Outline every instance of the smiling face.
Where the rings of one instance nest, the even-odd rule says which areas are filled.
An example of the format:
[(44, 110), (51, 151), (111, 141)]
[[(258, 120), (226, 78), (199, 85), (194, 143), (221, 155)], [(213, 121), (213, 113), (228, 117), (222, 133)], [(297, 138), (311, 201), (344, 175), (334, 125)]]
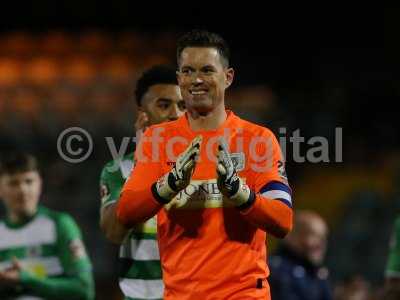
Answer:
[(185, 104), (182, 98), (180, 90), (178, 85), (170, 84), (155, 84), (150, 87), (147, 92), (143, 95), (142, 102), (143, 103), (142, 107), (143, 111), (147, 113), (149, 125), (158, 124), (167, 121), (171, 121), (176, 119), (183, 115), (185, 111)]
[(209, 47), (188, 47), (183, 50), (180, 56), (179, 63), (178, 80), (183, 98), (185, 101), (187, 109), (196, 111), (201, 115), (206, 114), (212, 111), (217, 107), (224, 106), (224, 99), (225, 91), (231, 84), (233, 80), (234, 72), (232, 68), (225, 67), (217, 49)]

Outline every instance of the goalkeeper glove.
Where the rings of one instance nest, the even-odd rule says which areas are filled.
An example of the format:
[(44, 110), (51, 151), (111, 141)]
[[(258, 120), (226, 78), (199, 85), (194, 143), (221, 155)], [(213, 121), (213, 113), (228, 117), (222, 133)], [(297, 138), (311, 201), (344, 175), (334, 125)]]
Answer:
[(202, 139), (202, 136), (197, 136), (191, 143), (185, 151), (179, 155), (175, 164), (171, 171), (164, 175), (156, 182), (152, 186), (152, 192), (154, 197), (160, 202), (164, 204), (169, 202), (183, 189), (187, 186), (190, 182), (191, 177), (194, 171), (195, 165), (200, 152), (200, 147)]
[(253, 203), (255, 199), (255, 195), (253, 191), (243, 181), (237, 174), (236, 169), (229, 153), (228, 146), (223, 138), (220, 138), (219, 140), (217, 156), (217, 181), (218, 187), (221, 193), (225, 196), (229, 198), (235, 205), (237, 208), (244, 209), (248, 207)]

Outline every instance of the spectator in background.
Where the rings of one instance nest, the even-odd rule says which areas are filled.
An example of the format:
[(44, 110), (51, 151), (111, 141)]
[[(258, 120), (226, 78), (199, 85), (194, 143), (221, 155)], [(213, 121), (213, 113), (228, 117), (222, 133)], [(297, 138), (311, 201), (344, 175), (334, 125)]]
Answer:
[(269, 278), (271, 289), (272, 300), (327, 300), (332, 299), (332, 295), (328, 280), (328, 270), (321, 266), (326, 252), (328, 229), (326, 223), (317, 213), (310, 211), (299, 211), (295, 213), (294, 228), (292, 232), (288, 235), (275, 255), (271, 256), (269, 265), (271, 273)]
[(54, 211), (37, 204), (41, 196), (42, 181), (36, 160), (32, 155), (15, 153), (4, 158), (0, 166), (0, 186), (1, 196), (7, 211), (6, 219), (0, 221), (0, 299), (49, 299), (90, 300), (94, 299), (94, 285), (90, 261), (86, 253), (79, 228), (73, 219), (67, 214)]

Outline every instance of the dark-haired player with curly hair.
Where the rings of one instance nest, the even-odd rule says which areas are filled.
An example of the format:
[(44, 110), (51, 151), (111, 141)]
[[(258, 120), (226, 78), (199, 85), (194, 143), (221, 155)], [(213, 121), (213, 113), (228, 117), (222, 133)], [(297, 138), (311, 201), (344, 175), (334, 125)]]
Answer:
[(179, 40), (177, 50), (179, 87), (186, 104), (187, 112), (175, 121), (164, 123), (149, 127), (144, 134), (136, 154), (137, 162), (122, 190), (117, 209), (118, 219), (128, 226), (150, 218), (157, 214), (157, 230), (165, 289), (164, 300), (222, 299), (227, 300), (269, 300), (270, 294), (267, 279), (269, 272), (266, 262), (266, 233), (282, 238), (291, 230), (293, 214), (291, 190), (288, 184), (281, 150), (276, 138), (270, 130), (240, 118), (225, 107), (225, 91), (233, 83), (234, 71), (229, 64), (229, 50), (224, 40), (218, 34), (196, 30), (186, 34)]
[[(159, 253), (156, 238), (156, 219), (152, 218), (141, 224), (137, 224), (132, 228), (127, 228), (118, 222), (115, 213), (116, 204), (122, 187), (133, 166), (133, 153), (122, 158), (114, 160), (106, 164), (102, 171), (100, 180), (101, 202), (101, 216), (100, 225), (107, 239), (114, 243), (121, 244), (119, 261), (120, 267), (120, 288), (127, 299), (162, 299), (163, 287)], [(184, 113), (185, 107), (177, 81), (175, 69), (171, 67), (160, 65), (145, 71), (136, 83), (135, 98), (140, 112), (134, 126), (137, 134), (148, 126), (167, 121), (175, 120)]]

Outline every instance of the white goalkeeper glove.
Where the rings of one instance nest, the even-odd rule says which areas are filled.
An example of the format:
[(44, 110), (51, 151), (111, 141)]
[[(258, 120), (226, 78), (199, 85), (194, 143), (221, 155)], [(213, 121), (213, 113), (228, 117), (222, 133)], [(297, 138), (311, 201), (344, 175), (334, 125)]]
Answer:
[(237, 208), (244, 209), (248, 207), (253, 203), (255, 199), (255, 195), (253, 191), (243, 181), (237, 174), (236, 169), (229, 153), (228, 146), (223, 138), (220, 138), (219, 140), (217, 156), (217, 181), (218, 187), (221, 193), (225, 196), (229, 198), (235, 205)]
[(200, 147), (202, 139), (202, 136), (198, 136), (194, 138), (188, 147), (184, 152), (180, 154), (174, 166), (171, 171), (164, 175), (156, 182), (152, 186), (152, 192), (154, 197), (160, 202), (165, 204), (169, 202), (183, 189), (190, 183), (191, 177), (194, 171), (196, 162), (199, 156), (200, 152)]

